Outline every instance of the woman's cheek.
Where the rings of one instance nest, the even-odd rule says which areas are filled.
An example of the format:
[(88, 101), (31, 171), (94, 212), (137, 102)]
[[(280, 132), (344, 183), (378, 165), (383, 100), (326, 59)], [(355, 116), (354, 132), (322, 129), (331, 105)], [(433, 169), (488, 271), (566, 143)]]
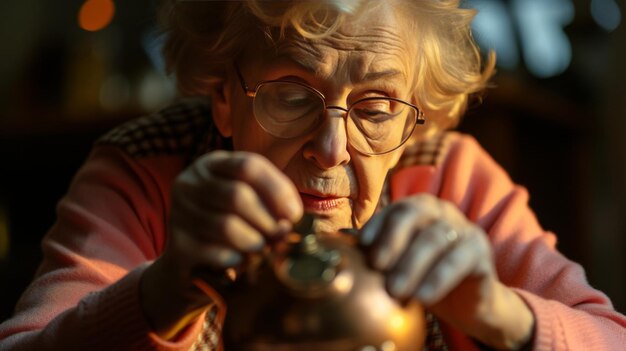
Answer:
[(371, 206), (357, 206), (354, 210), (354, 221), (353, 226), (358, 229), (359, 229), (365, 225), (369, 220), (372, 216), (374, 211)]
[(389, 154), (378, 156), (373, 156), (378, 159), (366, 158), (356, 158), (354, 164), (354, 171), (357, 179), (358, 193), (357, 201), (353, 207), (353, 212), (355, 224), (358, 228), (362, 227), (374, 214), (377, 208), (388, 172), (396, 165), (404, 148), (400, 148), (394, 152)]
[[(366, 183), (370, 186), (360, 187), (358, 199), (353, 207), (353, 214), (355, 221), (355, 226), (359, 228), (366, 224), (368, 220), (372, 217), (377, 207), (383, 185), (384, 179), (384, 178), (376, 184)], [(378, 186), (371, 186), (376, 185)]]

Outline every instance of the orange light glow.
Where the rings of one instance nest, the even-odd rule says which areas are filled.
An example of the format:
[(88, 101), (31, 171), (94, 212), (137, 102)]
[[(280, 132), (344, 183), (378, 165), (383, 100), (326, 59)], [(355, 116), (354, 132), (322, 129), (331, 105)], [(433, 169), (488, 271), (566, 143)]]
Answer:
[(87, 0), (82, 6), (79, 12), (78, 21), (81, 28), (88, 31), (97, 31), (106, 27), (113, 19), (115, 11), (115, 5), (112, 0)]
[(393, 330), (398, 332), (403, 331), (406, 327), (407, 323), (406, 319), (403, 315), (399, 314), (396, 314), (390, 317), (390, 325)]

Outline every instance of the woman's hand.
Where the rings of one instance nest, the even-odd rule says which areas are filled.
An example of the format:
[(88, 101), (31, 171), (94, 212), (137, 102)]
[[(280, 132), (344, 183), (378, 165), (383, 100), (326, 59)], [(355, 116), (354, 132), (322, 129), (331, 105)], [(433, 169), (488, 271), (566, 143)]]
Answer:
[(374, 268), (385, 273), (389, 293), (400, 299), (415, 298), (439, 318), (489, 346), (500, 349), (515, 349), (525, 344), (532, 335), (534, 318), (530, 310), (517, 294), (499, 282), (495, 270), (490, 243), (482, 229), (468, 221), (455, 206), (430, 195), (418, 195), (393, 204), (376, 215), (363, 227), (361, 234), (361, 243), (368, 247), (368, 259)]
[(212, 299), (194, 286), (195, 272), (220, 271), (239, 264), (247, 254), (262, 250), (267, 238), (276, 238), (289, 232), (292, 224), (302, 216), (302, 204), (294, 184), (266, 158), (253, 153), (217, 151), (201, 157), (179, 175), (172, 188), (168, 240), (165, 251), (161, 257), (145, 270), (141, 286), (142, 306), (149, 322), (156, 332), (167, 339), (172, 338), (206, 308)]

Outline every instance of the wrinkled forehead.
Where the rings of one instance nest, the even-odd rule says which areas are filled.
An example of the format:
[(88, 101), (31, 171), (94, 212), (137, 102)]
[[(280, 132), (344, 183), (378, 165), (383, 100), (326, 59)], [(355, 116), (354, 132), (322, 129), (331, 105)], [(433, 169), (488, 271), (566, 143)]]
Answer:
[(348, 74), (350, 80), (362, 80), (373, 72), (385, 72), (395, 70), (408, 77), (409, 73), (412, 48), (405, 18), (399, 14), (393, 6), (377, 6), (375, 11), (367, 11), (355, 16), (348, 16), (340, 27), (330, 34), (320, 38), (305, 38), (293, 28), (288, 28), (283, 38), (271, 44), (266, 43), (257, 45), (262, 45), (259, 58), (263, 60), (265, 64), (270, 64), (274, 61), (290, 60), (319, 77), (330, 77), (337, 74)]

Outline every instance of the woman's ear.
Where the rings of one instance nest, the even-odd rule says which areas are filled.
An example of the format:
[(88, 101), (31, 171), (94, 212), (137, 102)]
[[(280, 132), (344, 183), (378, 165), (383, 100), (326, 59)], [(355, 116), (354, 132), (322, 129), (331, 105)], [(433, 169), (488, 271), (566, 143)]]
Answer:
[(232, 125), (231, 106), (232, 100), (231, 87), (228, 79), (221, 79), (212, 84), (210, 91), (212, 114), (212, 118), (221, 134), (225, 137), (232, 137)]

